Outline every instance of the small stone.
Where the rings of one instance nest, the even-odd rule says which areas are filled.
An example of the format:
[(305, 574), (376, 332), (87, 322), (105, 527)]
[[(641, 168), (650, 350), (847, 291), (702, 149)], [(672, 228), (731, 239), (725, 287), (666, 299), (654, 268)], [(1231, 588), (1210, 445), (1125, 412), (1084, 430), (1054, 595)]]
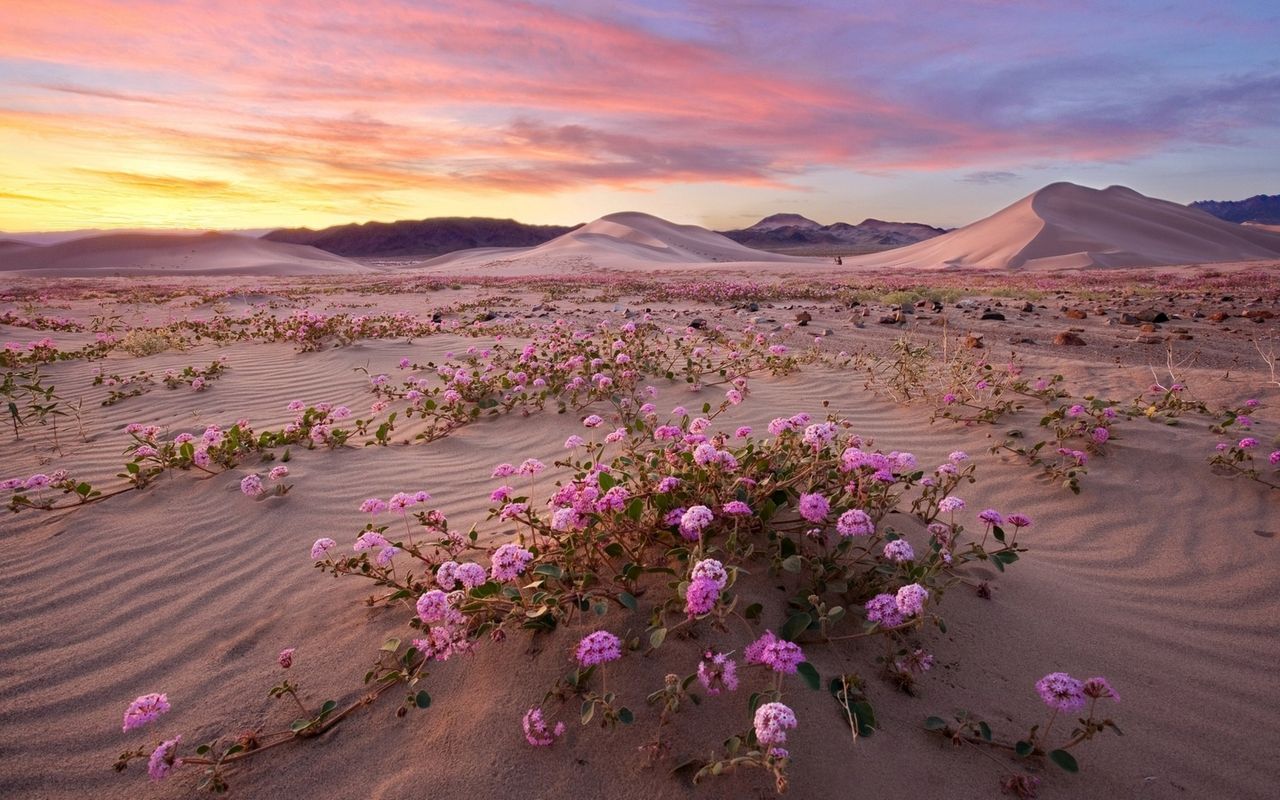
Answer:
[(706, 319), (699, 317), (690, 321), (689, 327), (699, 330), (705, 329), (707, 325)]
[(1088, 318), (1088, 314), (1084, 310), (1076, 309), (1068, 309), (1064, 314), (1065, 318), (1081, 320)]
[(985, 311), (980, 317), (981, 320), (1005, 321), (1005, 317), (1002, 313), (993, 311)]
[(969, 333), (965, 338), (961, 340), (961, 346), (966, 349), (983, 349), (984, 347), (982, 334)]
[(802, 327), (807, 326), (812, 319), (812, 315), (806, 311), (802, 311), (796, 315), (795, 319), (798, 325)]
[(1155, 323), (1160, 323), (1169, 321), (1169, 317), (1165, 312), (1150, 308), (1140, 312), (1136, 316), (1141, 321)]
[(1021, 307), (1021, 312), (1026, 313), (1032, 313), (1035, 309), (1033, 304), (1029, 302), (1025, 302)]
[(1082, 337), (1075, 333), (1070, 331), (1065, 331), (1054, 336), (1053, 344), (1060, 346), (1084, 346), (1086, 343)]

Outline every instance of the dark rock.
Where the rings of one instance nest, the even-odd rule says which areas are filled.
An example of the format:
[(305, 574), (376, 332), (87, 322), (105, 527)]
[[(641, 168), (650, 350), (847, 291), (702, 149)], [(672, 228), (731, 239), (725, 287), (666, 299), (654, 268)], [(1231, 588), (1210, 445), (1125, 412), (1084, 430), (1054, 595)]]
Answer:
[(796, 315), (795, 319), (798, 325), (799, 326), (803, 327), (807, 326), (812, 319), (812, 315), (806, 311), (802, 311)]
[(705, 329), (707, 325), (706, 319), (699, 317), (690, 321), (689, 327), (699, 330)]
[(980, 318), (982, 320), (987, 320), (1004, 321), (1005, 317), (1002, 313), (993, 311), (985, 311)]
[(1150, 308), (1140, 312), (1136, 315), (1139, 320), (1145, 322), (1160, 323), (1169, 321), (1169, 317), (1165, 312)]

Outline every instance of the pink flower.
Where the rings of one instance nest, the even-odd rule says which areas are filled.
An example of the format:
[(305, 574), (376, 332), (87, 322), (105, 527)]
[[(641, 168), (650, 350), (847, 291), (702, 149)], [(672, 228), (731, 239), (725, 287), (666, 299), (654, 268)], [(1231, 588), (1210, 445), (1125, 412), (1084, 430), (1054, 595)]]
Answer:
[(167, 699), (167, 695), (162, 693), (152, 693), (139, 696), (129, 705), (124, 714), (122, 731), (127, 732), (149, 724), (161, 715), (169, 711), (171, 707)]
[(509, 477), (516, 474), (516, 469), (510, 463), (503, 463), (494, 468), (492, 473), (492, 477), (497, 478), (502, 478)]
[(735, 434), (736, 438), (744, 439), (750, 437), (752, 433), (752, 428), (749, 426), (741, 426), (736, 429)]
[(1042, 699), (1049, 707), (1062, 711), (1070, 712), (1083, 708), (1086, 702), (1084, 691), (1084, 685), (1078, 680), (1063, 672), (1049, 673), (1036, 683), (1036, 688)]
[(885, 559), (897, 563), (905, 563), (914, 560), (914, 553), (910, 544), (904, 539), (896, 539), (885, 544), (883, 552)]
[(697, 577), (689, 585), (686, 592), (686, 604), (685, 609), (688, 616), (693, 617), (709, 613), (714, 607), (719, 598), (721, 588), (715, 579), (708, 577)]
[(531, 552), (513, 543), (501, 545), (494, 553), (491, 560), (491, 575), (494, 580), (501, 582), (510, 581), (523, 574), (533, 556)]
[(585, 444), (585, 440), (582, 437), (575, 434), (568, 437), (564, 444), (564, 449), (575, 449)]
[(986, 509), (978, 514), (980, 520), (989, 525), (996, 526), (1001, 526), (1004, 522), (1004, 518), (999, 512), (994, 509)]
[(713, 696), (719, 695), (723, 691), (733, 692), (738, 688), (738, 679), (736, 673), (737, 664), (724, 653), (714, 653), (707, 651), (697, 670), (698, 680), (702, 684), (708, 695)]
[(251, 474), (242, 479), (240, 486), (242, 493), (250, 497), (255, 497), (262, 494), (264, 490), (261, 478), (255, 474)]
[(375, 516), (383, 511), (387, 510), (388, 506), (386, 502), (376, 497), (374, 498), (369, 498), (362, 502), (359, 510)]
[(798, 510), (801, 516), (808, 521), (817, 524), (825, 521), (830, 511), (830, 503), (823, 495), (815, 493), (800, 495), (798, 506)]
[(945, 513), (951, 513), (962, 510), (965, 506), (965, 502), (959, 497), (949, 496), (942, 499), (939, 503), (939, 511)]
[(593, 414), (583, 419), (583, 426), (590, 428), (594, 428), (600, 426), (604, 420), (599, 415)]
[(736, 500), (727, 503), (722, 506), (721, 511), (723, 514), (731, 516), (748, 516), (752, 514), (752, 510), (748, 504), (742, 501)]
[(843, 537), (862, 536), (869, 536), (875, 532), (874, 523), (866, 512), (859, 509), (850, 509), (842, 514), (837, 522), (837, 532)]
[(874, 597), (865, 604), (866, 617), (869, 622), (879, 623), (883, 628), (893, 628), (902, 624), (904, 620), (894, 595), (882, 593)]
[(148, 762), (148, 773), (152, 781), (159, 781), (169, 776), (173, 770), (182, 766), (182, 760), (176, 757), (176, 748), (182, 736), (178, 736), (172, 739), (163, 741), (152, 753)]
[(762, 745), (770, 748), (782, 745), (786, 742), (787, 735), (786, 731), (794, 729), (799, 725), (795, 714), (788, 706), (777, 702), (762, 704), (756, 711), (753, 722), (756, 736)]
[(557, 722), (553, 730), (548, 728), (540, 707), (532, 707), (523, 715), (522, 725), (526, 739), (530, 745), (542, 747), (550, 746), (565, 733), (566, 728), (564, 722)]
[(899, 588), (895, 598), (898, 608), (905, 617), (915, 616), (922, 612), (929, 595), (928, 591), (918, 584), (910, 584)]
[(1257, 438), (1247, 437), (1239, 440), (1239, 447), (1242, 449), (1251, 449), (1257, 447), (1259, 443)]
[(1100, 676), (1089, 678), (1084, 682), (1082, 688), (1083, 693), (1088, 697), (1095, 699), (1111, 698), (1116, 702), (1120, 701), (1118, 694), (1112, 687), (1107, 679)]
[(289, 470), (287, 466), (283, 465), (279, 465), (272, 468), (269, 473), (270, 480), (278, 481), (289, 475)]
[(578, 663), (584, 668), (617, 660), (621, 658), (621, 643), (618, 637), (606, 631), (597, 631), (584, 637), (579, 643), (575, 652)]
[(683, 538), (692, 541), (698, 540), (704, 531), (714, 520), (714, 513), (706, 506), (696, 505), (691, 507), (682, 514), (679, 524), (679, 529)]
[(1016, 528), (1026, 527), (1032, 524), (1031, 520), (1027, 515), (1019, 513), (1016, 513), (1008, 515), (1007, 520), (1008, 523)]
[(336, 546), (336, 541), (331, 538), (324, 537), (316, 540), (311, 549), (311, 558), (314, 560), (319, 560), (327, 557), (328, 552)]
[(293, 665), (293, 658), (296, 648), (286, 648), (281, 651), (278, 656), (278, 662), (281, 668), (288, 669)]
[(767, 630), (763, 635), (744, 650), (744, 657), (747, 663), (763, 665), (775, 672), (786, 674), (795, 674), (799, 664), (804, 661), (804, 655), (800, 647), (794, 643), (780, 639), (771, 631)]

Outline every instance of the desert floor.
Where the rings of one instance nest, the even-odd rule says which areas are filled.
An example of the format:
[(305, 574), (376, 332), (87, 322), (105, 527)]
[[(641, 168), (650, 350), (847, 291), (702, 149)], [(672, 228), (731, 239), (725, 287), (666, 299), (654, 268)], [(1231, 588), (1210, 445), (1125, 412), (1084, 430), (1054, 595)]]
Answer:
[[(964, 584), (949, 591), (940, 608), (948, 626), (911, 635), (937, 659), (909, 696), (877, 676), (877, 649), (860, 640), (804, 647), (822, 676), (854, 671), (865, 677), (880, 729), (856, 742), (828, 691), (787, 688), (801, 725), (791, 734), (790, 797), (983, 798), (998, 796), (1001, 775), (1024, 770), (1043, 778), (1040, 797), (1272, 798), (1280, 775), (1276, 667), (1280, 660), (1280, 490), (1213, 471), (1207, 461), (1219, 440), (1210, 415), (1185, 413), (1172, 425), (1124, 416), (1074, 494), (1007, 454), (989, 452), (1013, 427), (1034, 434), (1047, 407), (1037, 400), (991, 424), (932, 421), (937, 392), (905, 400), (861, 369), (812, 363), (786, 376), (752, 375), (747, 400), (714, 420), (715, 431), (751, 424), (759, 437), (775, 416), (840, 414), (880, 449), (912, 452), (927, 471), (962, 449), (977, 463), (976, 483), (961, 488), (971, 529), (980, 508), (1026, 513), (1035, 523), (1019, 539), (1029, 550), (1005, 572), (969, 567), (968, 580), (990, 585), (989, 600)], [(512, 526), (486, 520), (495, 464), (564, 458), (563, 442), (599, 407), (484, 417), (428, 444), (410, 441), (422, 423), (401, 418), (388, 446), (290, 447), (288, 495), (254, 499), (240, 493), (241, 478), (270, 467), (249, 462), (215, 475), (173, 469), (145, 488), (66, 510), (23, 509), (0, 518), (4, 578), (0, 593), (0, 796), (18, 798), (163, 798), (193, 796), (200, 771), (188, 765), (164, 782), (148, 781), (144, 761), (117, 775), (111, 765), (119, 753), (181, 732), (184, 745), (288, 726), (297, 714), (266, 691), (281, 678), (277, 652), (297, 647), (291, 677), (307, 703), (360, 698), (362, 676), (386, 638), (407, 635), (405, 608), (370, 608), (368, 585), (319, 573), (307, 553), (317, 537), (330, 536), (346, 549), (369, 518), (358, 509), (364, 498), (425, 489), (456, 530), (479, 524), (482, 545), (505, 542)], [(250, 279), (93, 284), (54, 282), (0, 291), (11, 321), (50, 316), (127, 331), (257, 312), (282, 317), (304, 308), (324, 313), (441, 315), (442, 331), (414, 338), (367, 338), (306, 353), (288, 341), (193, 342), (138, 357), (116, 347), (99, 360), (62, 360), (41, 367), (41, 375), (81, 416), (59, 418), (56, 447), (49, 424), (0, 429), (0, 479), (64, 469), (106, 493), (122, 487), (128, 423), (158, 425), (167, 437), (247, 418), (258, 431), (288, 424), (290, 401), (339, 403), (368, 416), (371, 373), (405, 377), (397, 362), (439, 363), (470, 348), (524, 342), (519, 325), (651, 322), (695, 338), (752, 325), (773, 343), (891, 359), (893, 341), (905, 336), (951, 359), (968, 333), (980, 333), (985, 346), (964, 356), (1021, 364), (1027, 376), (1063, 375), (1067, 402), (1095, 395), (1128, 406), (1155, 382), (1181, 382), (1212, 410), (1261, 400), (1250, 435), (1261, 440), (1261, 464), (1280, 444), (1280, 386), (1263, 355), (1280, 350), (1280, 320), (1246, 312), (1280, 312), (1275, 269), (1243, 278), (1220, 274), (1174, 287), (1155, 279), (1079, 276), (1040, 286), (1011, 280), (1006, 291), (957, 279), (935, 290), (886, 285), (819, 299), (762, 288), (753, 299), (667, 278), (668, 296), (615, 281), (456, 283), (424, 278), (377, 284)], [(430, 668), (431, 707), (396, 718), (397, 691), (352, 715), (320, 737), (265, 752), (228, 772), (234, 797), (470, 797), (585, 798), (770, 797), (770, 775), (749, 768), (693, 786), (670, 769), (686, 758), (704, 758), (748, 723), (747, 695), (766, 679), (744, 672), (743, 688), (676, 716), (671, 757), (651, 766), (639, 747), (652, 736), (656, 712), (643, 701), (669, 671), (691, 673), (706, 642), (675, 637), (651, 657), (630, 652), (609, 679), (639, 718), (612, 731), (570, 723), (566, 737), (549, 749), (525, 744), (519, 718), (569, 668), (573, 643), (597, 625), (642, 635), (648, 615), (621, 609), (538, 636), (520, 630)], [(1045, 716), (1033, 684), (1051, 671), (1107, 676), (1122, 700), (1106, 709), (1123, 730), (1082, 744), (1078, 775), (990, 748), (954, 747), (923, 727), (924, 718), (967, 708), (1012, 740)], [(202, 391), (160, 387), (104, 407), (108, 387), (92, 385), (94, 368), (120, 375), (206, 365), (219, 357), (228, 369)], [(134, 696), (165, 691), (174, 709), (143, 732), (121, 733), (121, 713)], [(696, 388), (656, 376), (658, 409), (720, 403), (724, 386)], [(60, 350), (92, 343), (95, 333), (4, 324), (0, 340), (24, 343), (49, 335)], [(1117, 320), (1150, 307), (1172, 317), (1147, 333)], [(537, 478), (541, 500), (566, 472), (552, 468)], [(889, 518), (912, 539), (922, 528), (903, 512)], [(1053, 337), (1074, 327), (1084, 346), (1056, 346)], [(913, 304), (937, 294), (943, 309)], [(768, 613), (756, 633), (784, 621)]]

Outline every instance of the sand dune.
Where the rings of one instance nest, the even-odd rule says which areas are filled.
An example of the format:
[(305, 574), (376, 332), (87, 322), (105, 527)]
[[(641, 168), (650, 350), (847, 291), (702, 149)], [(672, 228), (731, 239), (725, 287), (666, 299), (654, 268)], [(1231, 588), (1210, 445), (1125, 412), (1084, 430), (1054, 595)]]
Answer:
[(1203, 212), (1116, 186), (1098, 190), (1067, 183), (1055, 183), (1043, 188), (991, 216), (934, 239), (892, 251), (848, 259), (846, 263), (865, 267), (931, 269), (969, 267), (988, 269), (1064, 269), (1094, 267), (1131, 267), (1258, 260), (1280, 258), (1280, 236), (1225, 222)]
[(208, 233), (200, 235), (115, 234), (89, 237), (43, 247), (0, 248), (0, 270), (52, 277), (79, 277), (108, 275), (227, 274), (272, 275), (309, 275), (371, 272), (375, 269), (308, 246), (287, 244), (222, 233)]
[(606, 269), (625, 269), (647, 266), (761, 262), (814, 263), (815, 259), (788, 256), (756, 250), (737, 243), (717, 233), (695, 225), (679, 225), (651, 215), (637, 212), (622, 212), (605, 216), (543, 244), (532, 248), (492, 248), (464, 251), (427, 262), (427, 266), (443, 272), (465, 272), (498, 266), (507, 272), (535, 272), (579, 266)]

